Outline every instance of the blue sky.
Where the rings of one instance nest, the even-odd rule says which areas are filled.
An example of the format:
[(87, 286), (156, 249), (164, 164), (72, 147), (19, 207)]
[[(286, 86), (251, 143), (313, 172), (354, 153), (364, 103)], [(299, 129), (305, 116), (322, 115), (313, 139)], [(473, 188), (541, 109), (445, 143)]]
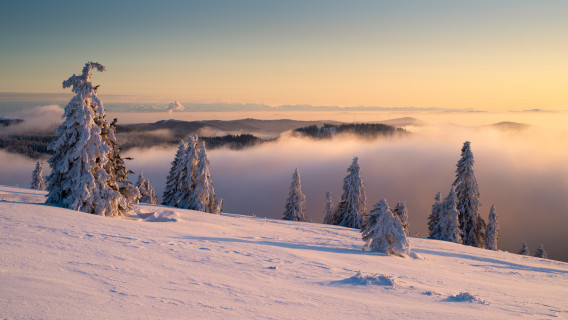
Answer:
[(61, 81), (80, 70), (85, 61), (92, 60), (104, 63), (108, 71), (95, 77), (104, 93), (161, 96), (170, 99), (205, 102), (221, 101), (278, 104), (360, 105), (446, 107), (508, 108), (545, 107), (558, 109), (568, 107), (568, 40), (568, 1), (211, 1), (99, 1), (95, 2), (69, 1), (11, 1), (3, 5), (0, 18), (0, 92), (62, 92)]

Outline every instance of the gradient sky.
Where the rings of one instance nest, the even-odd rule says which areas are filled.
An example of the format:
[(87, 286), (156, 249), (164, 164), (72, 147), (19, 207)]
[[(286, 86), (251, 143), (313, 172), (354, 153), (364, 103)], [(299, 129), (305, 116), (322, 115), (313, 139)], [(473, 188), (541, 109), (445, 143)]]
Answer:
[(94, 82), (101, 85), (100, 93), (159, 96), (168, 101), (177, 100), (192, 102), (248, 102), (274, 105), (299, 104), (351, 106), (362, 105), (392, 107), (407, 106), (426, 107), (473, 108), (488, 110), (513, 110), (534, 108), (568, 110), (568, 0), (522, 1), (421, 1), (334, 1), (113, 1), (7, 1), (0, 12), (0, 92), (26, 92), (61, 93), (61, 81), (79, 71), (87, 60), (97, 61), (107, 66), (107, 72), (95, 76)]

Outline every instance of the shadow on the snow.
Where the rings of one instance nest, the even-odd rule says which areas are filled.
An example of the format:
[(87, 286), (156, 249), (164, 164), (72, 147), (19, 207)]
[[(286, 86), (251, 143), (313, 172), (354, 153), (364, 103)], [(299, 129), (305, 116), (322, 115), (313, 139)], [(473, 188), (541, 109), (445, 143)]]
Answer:
[(506, 268), (519, 270), (526, 271), (530, 271), (546, 273), (555, 273), (568, 274), (567, 271), (548, 268), (536, 267), (529, 266), (505, 261), (491, 258), (486, 258), (462, 253), (458, 253), (438, 251), (425, 249), (418, 249), (416, 248), (412, 250), (418, 253), (420, 253), (440, 256), (447, 257), (452, 257), (482, 262), (490, 263), (495, 264), (491, 267), (507, 269)]
[(347, 254), (355, 254), (379, 256), (387, 256), (389, 255), (376, 252), (364, 251), (359, 247), (353, 247), (353, 249), (345, 248), (330, 247), (314, 245), (293, 243), (287, 242), (281, 242), (262, 240), (257, 241), (244, 239), (232, 238), (208, 237), (201, 237), (185, 236), (181, 239), (204, 241), (221, 242), (235, 242), (242, 243), (257, 244), (277, 247), (293, 249), (310, 250), (323, 252), (327, 252)]

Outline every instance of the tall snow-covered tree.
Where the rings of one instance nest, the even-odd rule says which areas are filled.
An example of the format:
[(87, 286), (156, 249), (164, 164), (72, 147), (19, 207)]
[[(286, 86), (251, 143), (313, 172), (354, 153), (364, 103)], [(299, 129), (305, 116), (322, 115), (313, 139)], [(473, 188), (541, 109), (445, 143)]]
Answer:
[(519, 252), (518, 253), (518, 254), (523, 255), (528, 255), (526, 256), (530, 255), (530, 252), (527, 244), (526, 241), (523, 241), (523, 246)]
[(408, 211), (405, 202), (398, 202), (396, 206), (393, 210), (393, 212), (395, 215), (401, 222), (406, 235), (408, 236), (409, 234), (408, 219)]
[(437, 227), (440, 233), (437, 239), (457, 243), (462, 243), (462, 232), (459, 227), (458, 213), (457, 206), (457, 200), (455, 191), (453, 186), (452, 186), (448, 195), (444, 200), (441, 205), (439, 216), (439, 221)]
[(36, 166), (32, 174), (32, 178), (31, 187), (32, 189), (41, 190), (46, 190), (45, 177), (44, 179), (43, 171), (43, 167), (42, 162), (38, 160), (36, 164)]
[(435, 239), (440, 239), (439, 218), (441, 207), (441, 196), (440, 192), (438, 192), (435, 197), (435, 202), (432, 206), (431, 213), (428, 218), (428, 226), (429, 234), (428, 238)]
[(72, 76), (63, 82), (63, 88), (71, 88), (75, 95), (65, 108), (62, 124), (57, 128), (56, 137), (48, 147), (54, 154), (48, 161), (51, 168), (51, 173), (47, 180), (48, 197), (46, 202), (74, 210), (106, 216), (120, 216), (126, 214), (128, 207), (127, 201), (119, 191), (119, 186), (108, 171), (112, 148), (101, 135), (102, 131), (100, 122), (104, 117), (104, 108), (97, 96), (95, 88), (90, 81), (91, 70), (104, 71), (104, 66), (98, 63), (88, 62), (83, 69), (82, 74)]
[(195, 181), (191, 201), (189, 205), (189, 209), (217, 214), (220, 214), (222, 207), (222, 201), (216, 200), (215, 193), (210, 174), (210, 163), (207, 157), (205, 145), (203, 140), (199, 150), (197, 168), (196, 166)]
[(333, 209), (332, 194), (331, 192), (326, 192), (326, 197), (324, 205), (324, 224), (335, 224), (335, 210)]
[(143, 176), (143, 175), (142, 171), (139, 175), (136, 185), (140, 192), (141, 196), (139, 199), (139, 203), (157, 204), (157, 199), (154, 188), (152, 187), (149, 179)]
[(548, 257), (548, 255), (544, 248), (542, 243), (541, 243), (535, 252), (535, 257), (543, 258), (547, 259)]
[(162, 204), (168, 206), (177, 206), (177, 202), (176, 195), (178, 193), (179, 187), (178, 183), (180, 179), (184, 157), (186, 152), (184, 140), (181, 140), (176, 153), (174, 159), (171, 164), (170, 170), (166, 182), (166, 186), (163, 193)]
[(358, 163), (358, 158), (355, 157), (351, 165), (347, 170), (349, 174), (344, 178), (343, 193), (336, 212), (336, 219), (335, 223), (341, 226), (360, 229), (365, 219), (367, 202), (364, 184), (363, 185), (361, 170)]
[(307, 220), (305, 213), (305, 203), (306, 199), (304, 194), (301, 189), (301, 185), (300, 174), (297, 167), (293, 175), (288, 198), (285, 205), (285, 211), (283, 215), (283, 220), (300, 221), (306, 222)]
[(490, 211), (489, 217), (489, 221), (485, 235), (485, 239), (486, 249), (493, 250), (498, 250), (499, 227), (499, 224), (497, 220), (497, 217), (494, 204), (492, 205)]
[(463, 233), (463, 244), (478, 247), (484, 247), (484, 238), (485, 222), (480, 216), (478, 212), (479, 208), (479, 191), (473, 167), (474, 163), (474, 158), (471, 151), (470, 142), (466, 141), (463, 146), (461, 152), (461, 159), (457, 162), (456, 179), (453, 184), (457, 197), (458, 203), (457, 207), (459, 212), (460, 228)]
[(177, 207), (186, 209), (190, 208), (196, 182), (196, 177), (199, 151), (197, 143), (198, 143), (198, 136), (193, 136), (188, 139), (187, 147), (181, 162), (180, 163), (181, 167), (177, 185), (178, 185), (178, 189), (175, 195)]
[(400, 219), (394, 216), (385, 199), (382, 199), (368, 214), (362, 228), (362, 238), (365, 243), (363, 250), (377, 251), (385, 254), (408, 255), (410, 252), (410, 245), (408, 241)]

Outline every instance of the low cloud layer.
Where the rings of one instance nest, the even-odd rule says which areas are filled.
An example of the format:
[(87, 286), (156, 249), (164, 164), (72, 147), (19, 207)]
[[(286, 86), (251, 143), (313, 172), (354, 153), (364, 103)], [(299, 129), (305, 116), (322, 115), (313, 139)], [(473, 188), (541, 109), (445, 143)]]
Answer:
[(0, 127), (0, 135), (15, 135), (19, 134), (34, 135), (42, 135), (46, 134), (53, 135), (58, 125), (62, 122), (63, 108), (57, 105), (48, 105), (46, 106), (40, 106), (14, 114), (13, 118), (23, 119), (24, 121), (20, 123), (11, 125), (7, 127)]

